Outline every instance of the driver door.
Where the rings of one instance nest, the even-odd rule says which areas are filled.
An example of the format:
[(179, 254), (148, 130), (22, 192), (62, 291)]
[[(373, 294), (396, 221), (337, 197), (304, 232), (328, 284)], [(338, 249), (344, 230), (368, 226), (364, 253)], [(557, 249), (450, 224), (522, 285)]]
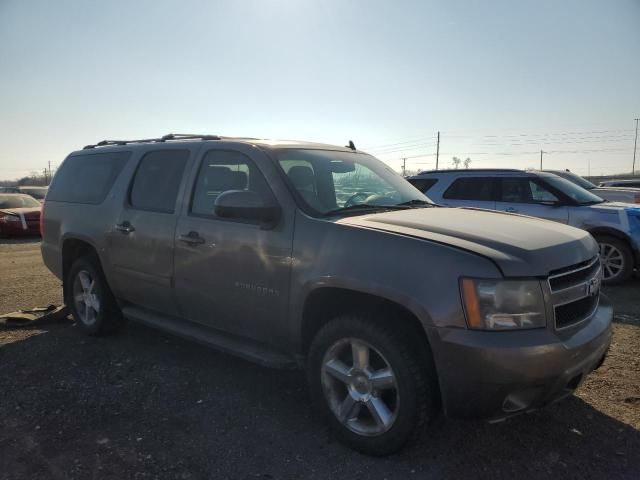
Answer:
[(175, 239), (174, 276), (176, 295), (184, 318), (226, 332), (268, 343), (277, 343), (282, 340), (275, 338), (286, 320), (287, 314), (291, 253), (293, 241), (293, 222), (284, 217), (275, 228), (266, 229), (259, 223), (215, 216), (214, 202), (221, 193), (231, 190), (250, 190), (262, 196), (273, 196), (267, 181), (255, 162), (249, 157), (250, 153), (234, 150), (212, 149), (205, 152), (192, 184), (190, 199), (178, 220)]

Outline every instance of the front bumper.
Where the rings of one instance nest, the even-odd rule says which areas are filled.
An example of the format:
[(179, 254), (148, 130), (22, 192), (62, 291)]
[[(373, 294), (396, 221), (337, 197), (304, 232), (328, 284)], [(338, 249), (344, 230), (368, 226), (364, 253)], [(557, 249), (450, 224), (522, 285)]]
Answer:
[(438, 372), (444, 412), (450, 417), (498, 420), (516, 414), (537, 409), (569, 395), (577, 388), (587, 375), (601, 364), (611, 341), (613, 310), (607, 298), (601, 295), (600, 304), (592, 318), (575, 330), (559, 333), (550, 328), (524, 331), (490, 332), (448, 328), (432, 328), (429, 334)]

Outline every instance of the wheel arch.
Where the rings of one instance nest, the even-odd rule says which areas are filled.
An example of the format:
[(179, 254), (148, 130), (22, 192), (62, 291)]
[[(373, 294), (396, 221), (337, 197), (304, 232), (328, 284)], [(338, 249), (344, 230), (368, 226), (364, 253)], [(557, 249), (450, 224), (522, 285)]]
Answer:
[[(62, 247), (62, 279), (64, 284), (65, 282), (69, 271), (75, 259), (79, 258), (83, 256), (94, 255), (100, 263), (98, 252), (95, 246), (89, 240), (79, 237), (68, 237), (63, 240)], [(103, 267), (99, 265), (101, 269)]]
[(406, 306), (396, 301), (383, 296), (344, 287), (330, 286), (322, 286), (313, 290), (306, 296), (301, 314), (301, 323), (299, 345), (300, 353), (305, 356), (316, 333), (328, 322), (340, 314), (370, 312), (378, 314), (382, 312), (388, 312), (390, 318), (401, 318), (403, 322), (402, 328), (407, 328), (417, 343), (429, 347), (423, 351), (430, 350), (430, 343), (423, 324), (416, 313)]

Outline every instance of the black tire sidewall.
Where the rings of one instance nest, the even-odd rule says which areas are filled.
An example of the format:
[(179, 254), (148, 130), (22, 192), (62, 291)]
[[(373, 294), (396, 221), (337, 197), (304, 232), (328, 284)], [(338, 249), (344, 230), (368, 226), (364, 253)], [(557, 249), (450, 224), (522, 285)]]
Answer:
[[(357, 316), (345, 316), (336, 318), (321, 329), (313, 341), (309, 354), (307, 375), (313, 401), (339, 439), (356, 450), (371, 455), (387, 455), (395, 452), (417, 436), (416, 429), (420, 428), (424, 422), (424, 409), (431, 415), (435, 406), (424, 397), (425, 379), (423, 372), (416, 372), (420, 367), (418, 358), (411, 359), (408, 345), (399, 344), (398, 338), (376, 325)], [(398, 413), (392, 428), (377, 436), (363, 436), (349, 430), (337, 419), (331, 410), (325, 397), (321, 379), (322, 362), (327, 350), (337, 341), (346, 338), (358, 338), (367, 342), (382, 354), (389, 363), (395, 375), (400, 399)]]

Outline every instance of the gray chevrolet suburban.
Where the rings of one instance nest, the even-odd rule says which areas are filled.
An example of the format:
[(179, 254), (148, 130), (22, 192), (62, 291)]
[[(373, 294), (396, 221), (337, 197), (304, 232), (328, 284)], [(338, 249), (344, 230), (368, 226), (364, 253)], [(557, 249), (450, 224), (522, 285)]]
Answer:
[(129, 318), (272, 367), (306, 367), (311, 397), (339, 438), (355, 449), (377, 456), (394, 452), (416, 437), (441, 409), (447, 416), (496, 420), (536, 409), (571, 394), (604, 359), (611, 337), (612, 307), (600, 293), (601, 271), (597, 244), (586, 231), (548, 221), (474, 209), (438, 207), (385, 164), (355, 148), (298, 142), (171, 134), (157, 139), (101, 142), (70, 154), (55, 175), (44, 204), (42, 222), (44, 264), (63, 282), (64, 298), (79, 326), (91, 336), (112, 331)]

